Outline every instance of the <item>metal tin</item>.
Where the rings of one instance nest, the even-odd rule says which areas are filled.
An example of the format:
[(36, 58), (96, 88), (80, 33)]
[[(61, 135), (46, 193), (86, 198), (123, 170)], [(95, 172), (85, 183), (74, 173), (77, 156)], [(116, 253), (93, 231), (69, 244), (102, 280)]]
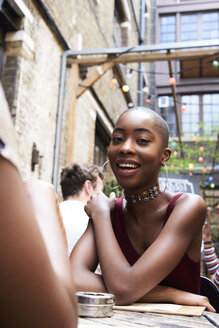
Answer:
[(79, 316), (84, 317), (111, 317), (113, 314), (113, 306), (115, 305), (114, 296), (114, 295), (107, 293), (82, 292), (77, 292), (76, 295), (78, 298), (78, 312)]

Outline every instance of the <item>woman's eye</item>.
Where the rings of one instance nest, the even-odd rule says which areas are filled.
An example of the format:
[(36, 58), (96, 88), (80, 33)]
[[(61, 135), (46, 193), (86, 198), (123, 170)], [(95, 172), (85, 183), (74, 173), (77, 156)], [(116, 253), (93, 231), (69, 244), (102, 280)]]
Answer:
[(121, 137), (115, 136), (116, 137), (112, 137), (111, 141), (112, 139), (112, 142), (117, 143), (122, 141), (123, 139)]
[(140, 138), (136, 141), (140, 144), (145, 144), (149, 142), (149, 140), (144, 138)]

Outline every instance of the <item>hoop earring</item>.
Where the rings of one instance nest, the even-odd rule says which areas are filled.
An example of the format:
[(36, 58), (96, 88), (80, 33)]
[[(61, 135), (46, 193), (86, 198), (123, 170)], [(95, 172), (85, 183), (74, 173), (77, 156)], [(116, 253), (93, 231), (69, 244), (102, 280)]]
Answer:
[[(102, 166), (103, 170), (105, 167), (109, 162), (109, 160), (108, 160), (104, 162)], [(115, 190), (115, 189), (119, 188), (119, 185), (118, 185), (114, 187), (109, 186), (109, 187), (111, 190)]]
[[(165, 184), (164, 189), (160, 192), (164, 193), (166, 191), (168, 183), (168, 169), (166, 164), (164, 164), (165, 170)], [(159, 184), (160, 186), (160, 183)]]
[(109, 160), (108, 160), (104, 162), (102, 166), (103, 170), (107, 164), (108, 162), (109, 164)]

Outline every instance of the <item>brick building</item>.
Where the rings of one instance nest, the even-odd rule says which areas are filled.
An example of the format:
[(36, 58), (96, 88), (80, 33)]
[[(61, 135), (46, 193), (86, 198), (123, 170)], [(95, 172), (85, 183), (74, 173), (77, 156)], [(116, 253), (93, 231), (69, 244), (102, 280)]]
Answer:
[[(138, 88), (138, 73), (134, 74), (129, 81), (130, 90), (124, 94), (120, 87), (126, 82), (127, 78), (126, 74), (132, 69), (138, 68), (138, 64), (133, 64), (126, 66), (120, 64), (102, 74), (101, 68), (85, 66), (80, 67), (67, 60), (64, 68), (62, 60), (69, 50), (77, 51), (93, 49), (99, 49), (136, 46), (140, 43), (151, 43), (150, 22), (151, 1), (111, 0), (106, 1), (92, 0), (69, 1), (45, 0), (1, 0), (0, 5), (0, 71), (2, 83), (8, 100), (19, 141), (20, 149), (20, 167), (23, 178), (35, 177), (51, 181), (58, 187), (59, 172), (62, 166), (72, 161), (80, 163), (95, 163), (102, 165), (106, 158), (106, 150), (114, 123), (120, 113), (131, 103), (137, 104), (139, 95)], [(85, 89), (84, 94), (77, 98), (78, 83), (82, 85), (86, 83), (88, 75), (99, 70), (101, 77), (90, 87)], [(141, 82), (143, 87), (148, 86), (147, 75), (143, 74)], [(113, 86), (109, 83), (113, 77), (117, 77), (117, 85)], [(144, 19), (144, 25), (139, 19)], [(144, 92), (144, 98), (148, 93)]]

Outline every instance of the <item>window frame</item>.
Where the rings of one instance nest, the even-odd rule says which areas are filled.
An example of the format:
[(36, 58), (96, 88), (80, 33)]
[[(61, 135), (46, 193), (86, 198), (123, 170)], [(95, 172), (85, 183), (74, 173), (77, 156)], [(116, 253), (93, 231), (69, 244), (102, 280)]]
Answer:
[[(93, 155), (93, 163), (97, 165), (102, 166), (105, 161), (106, 161), (107, 157), (107, 149), (109, 145), (110, 141), (110, 137), (106, 130), (101, 122), (101, 120), (98, 115), (96, 119), (95, 136), (94, 146)], [(98, 155), (98, 160), (97, 157), (97, 153), (96, 148), (97, 146), (100, 150), (99, 154)], [(103, 155), (102, 157), (103, 159), (101, 163), (101, 154)], [(105, 149), (105, 151), (102, 150)]]
[[(180, 107), (184, 104), (187, 108), (190, 105), (184, 101), (183, 102), (183, 97), (187, 96), (189, 97), (194, 96), (198, 96), (198, 102), (199, 106), (198, 113), (199, 121), (197, 122), (202, 123), (204, 120), (204, 106), (207, 105), (203, 100), (205, 96), (210, 95), (211, 97), (215, 95), (218, 95), (218, 100), (219, 98), (219, 92), (206, 92), (208, 91), (201, 93), (196, 93), (188, 94), (190, 93), (185, 93), (178, 95), (178, 105), (180, 124), (181, 131), (182, 137), (185, 140), (192, 140), (193, 135), (202, 136), (211, 136), (215, 138), (217, 137), (216, 135), (212, 134), (212, 131), (207, 134), (206, 133), (204, 128), (201, 123), (200, 125), (197, 133), (193, 132), (189, 135), (185, 135), (183, 129), (183, 125), (182, 118), (184, 114), (184, 112), (180, 111)], [(167, 118), (171, 116), (171, 114), (173, 114), (172, 116), (175, 116), (174, 106), (173, 102), (173, 98), (172, 95), (168, 95), (169, 99), (170, 106), (168, 106), (168, 109), (161, 107), (160, 108), (160, 112), (161, 116), (165, 119), (168, 124), (169, 125), (173, 125), (174, 134), (172, 136), (171, 132), (169, 137), (174, 138), (177, 136), (176, 123), (169, 122)], [(209, 121), (212, 127), (217, 126), (219, 125), (219, 121), (218, 119), (218, 124), (213, 124), (213, 121)], [(212, 102), (208, 105), (211, 106), (216, 106), (217, 104), (217, 103), (212, 103)], [(171, 97), (172, 99), (172, 105), (171, 102)], [(219, 109), (219, 103), (218, 103), (218, 107)], [(169, 111), (167, 112), (165, 114), (165, 111)]]
[[(206, 40), (202, 38), (203, 34), (203, 24), (202, 15), (205, 14), (212, 14), (217, 13), (218, 15), (218, 28), (219, 26), (219, 8), (218, 10), (214, 9), (213, 9), (206, 11), (202, 10), (198, 11), (176, 12), (171, 13), (159, 14), (159, 24), (160, 28), (159, 35), (159, 42), (161, 43), (165, 43), (161, 41), (162, 30), (162, 26), (161, 22), (163, 17), (175, 17), (175, 42), (183, 42), (182, 37), (182, 16), (197, 15), (197, 40)], [(219, 28), (218, 31), (218, 37), (215, 39), (219, 38)], [(184, 41), (188, 41), (190, 40), (186, 40)]]

